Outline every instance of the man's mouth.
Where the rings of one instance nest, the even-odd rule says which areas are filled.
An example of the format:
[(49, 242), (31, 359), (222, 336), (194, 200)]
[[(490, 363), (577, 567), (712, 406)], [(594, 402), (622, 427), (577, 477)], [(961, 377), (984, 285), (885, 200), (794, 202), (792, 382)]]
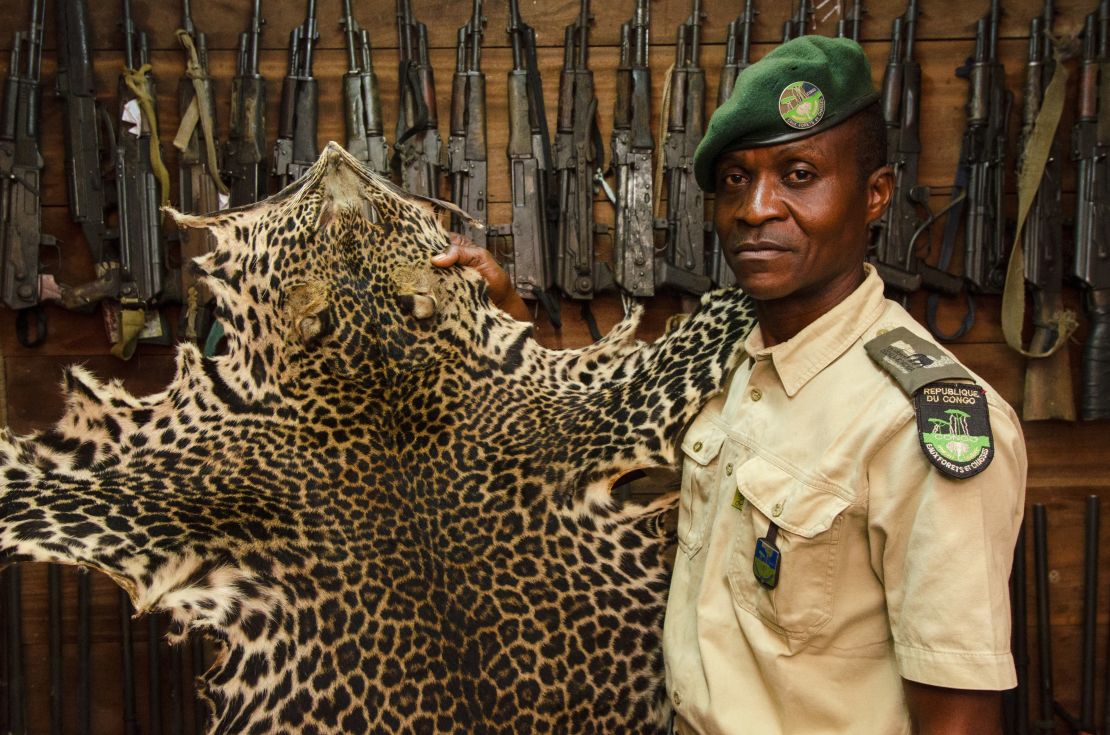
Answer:
[(743, 241), (730, 243), (729, 248), (736, 257), (771, 257), (788, 252), (789, 248), (776, 242), (764, 240), (756, 241)]

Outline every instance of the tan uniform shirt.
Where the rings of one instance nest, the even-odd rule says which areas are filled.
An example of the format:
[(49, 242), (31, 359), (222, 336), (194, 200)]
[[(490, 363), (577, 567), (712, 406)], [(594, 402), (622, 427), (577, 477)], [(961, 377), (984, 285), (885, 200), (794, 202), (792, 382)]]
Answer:
[[(685, 434), (678, 551), (665, 624), (664, 645), (668, 686), (680, 733), (778, 734), (861, 733), (879, 735), (911, 732), (901, 679), (954, 688), (1000, 690), (1016, 684), (1010, 651), (1009, 568), (1024, 503), (1026, 456), (1020, 425), (1012, 409), (985, 384), (995, 455), (989, 467), (974, 477), (954, 480), (933, 467), (921, 450), (911, 398), (866, 354), (863, 345), (881, 331), (903, 326), (933, 341), (902, 307), (883, 297), (882, 282), (870, 267), (865, 283), (847, 299), (789, 341), (766, 349), (757, 328), (744, 345), (751, 359), (732, 376), (729, 386), (700, 413)], [(780, 578), (774, 590), (762, 588), (753, 574), (753, 555), (757, 540), (767, 534), (771, 519), (779, 526)]]

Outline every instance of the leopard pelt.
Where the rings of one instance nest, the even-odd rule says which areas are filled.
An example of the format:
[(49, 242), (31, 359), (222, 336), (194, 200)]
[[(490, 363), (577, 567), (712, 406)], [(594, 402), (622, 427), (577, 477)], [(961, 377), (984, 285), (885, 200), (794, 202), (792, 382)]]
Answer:
[(218, 641), (218, 658), (199, 684), (211, 708), (209, 733), (663, 733), (669, 716), (662, 675), (661, 628), (668, 580), (665, 559), (671, 541), (661, 521), (676, 505), (673, 493), (648, 505), (618, 504), (609, 495), (614, 480), (634, 469), (675, 463), (679, 434), (705, 401), (720, 389), (754, 320), (747, 299), (736, 290), (709, 294), (686, 322), (652, 345), (635, 340), (638, 306), (604, 339), (584, 349), (553, 351), (532, 340), (531, 328), (490, 305), (483, 280), (473, 269), (432, 267), (428, 259), (448, 246), (436, 203), (409, 195), (368, 171), (334, 142), (299, 183), (258, 204), (203, 217), (174, 214), (180, 227), (209, 228), (219, 246), (195, 262), (229, 336), (227, 354), (206, 359), (189, 343), (178, 348), (173, 382), (161, 393), (138, 398), (73, 366), (63, 377), (68, 409), (54, 428), (35, 435), (0, 437), (0, 562), (33, 561), (75, 564), (107, 573), (129, 593), (137, 610), (172, 613), (171, 641), (202, 633)]

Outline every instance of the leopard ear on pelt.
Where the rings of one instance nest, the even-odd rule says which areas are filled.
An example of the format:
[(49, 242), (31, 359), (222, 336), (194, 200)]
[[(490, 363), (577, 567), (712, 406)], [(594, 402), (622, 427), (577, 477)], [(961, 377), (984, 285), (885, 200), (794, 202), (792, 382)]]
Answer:
[(334, 321), (331, 314), (330, 302), (325, 285), (319, 282), (300, 282), (290, 285), (285, 291), (282, 301), (298, 340), (305, 346), (311, 348), (318, 347), (334, 328)]

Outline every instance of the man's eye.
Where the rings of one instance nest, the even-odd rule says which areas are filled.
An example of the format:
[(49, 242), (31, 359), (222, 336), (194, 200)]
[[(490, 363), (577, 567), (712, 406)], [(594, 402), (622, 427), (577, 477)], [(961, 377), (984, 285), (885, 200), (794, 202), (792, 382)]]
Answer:
[(815, 174), (811, 171), (801, 168), (797, 168), (790, 171), (787, 177), (796, 182), (803, 182), (808, 181), (815, 177)]
[(742, 185), (744, 183), (745, 179), (744, 175), (739, 173), (729, 173), (724, 175), (723, 179), (723, 183), (728, 186), (733, 187)]

